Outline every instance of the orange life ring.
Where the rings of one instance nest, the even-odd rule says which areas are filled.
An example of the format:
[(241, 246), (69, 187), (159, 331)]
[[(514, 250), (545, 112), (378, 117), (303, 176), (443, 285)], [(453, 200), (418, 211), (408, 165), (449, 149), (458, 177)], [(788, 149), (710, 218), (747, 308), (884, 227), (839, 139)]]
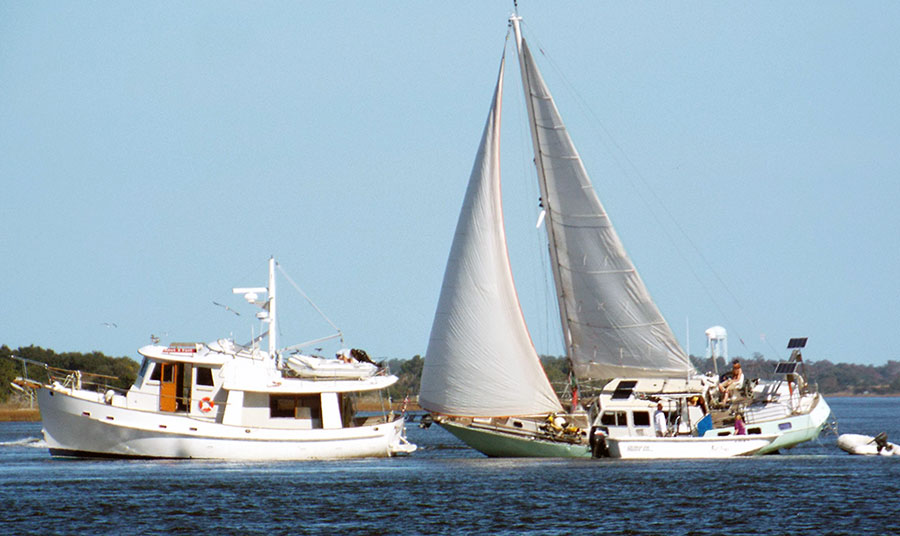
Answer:
[(209, 397), (205, 397), (200, 400), (198, 404), (199, 408), (202, 412), (207, 413), (213, 409), (215, 405), (213, 401)]

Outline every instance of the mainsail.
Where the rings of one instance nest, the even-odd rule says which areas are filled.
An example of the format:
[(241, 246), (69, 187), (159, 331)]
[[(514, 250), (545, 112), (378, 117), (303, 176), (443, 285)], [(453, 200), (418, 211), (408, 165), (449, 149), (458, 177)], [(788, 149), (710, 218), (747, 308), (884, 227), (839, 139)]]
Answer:
[(521, 35), (517, 16), (512, 19), (516, 33), (523, 82), (532, 129), (535, 157), (546, 220), (550, 252), (567, 350), (576, 376), (581, 379), (605, 379), (617, 377), (682, 377), (693, 367), (648, 292), (615, 231), (596, 193), (528, 47)]
[(543, 370), (524, 321), (516, 293), (508, 258), (501, 206), (499, 144), (504, 60), (501, 65), (494, 97), (468, 185), (453, 241), (424, 363), (419, 401), (422, 407), (432, 412), (460, 416), (502, 416), (541, 414), (563, 410)]

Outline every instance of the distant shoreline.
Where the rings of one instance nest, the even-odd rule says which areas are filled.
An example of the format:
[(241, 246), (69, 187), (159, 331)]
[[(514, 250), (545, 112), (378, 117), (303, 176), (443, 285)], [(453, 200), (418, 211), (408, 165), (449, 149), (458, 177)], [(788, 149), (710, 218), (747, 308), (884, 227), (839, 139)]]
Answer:
[(0, 405), (0, 422), (35, 422), (41, 420), (39, 409), (12, 407), (8, 407)]

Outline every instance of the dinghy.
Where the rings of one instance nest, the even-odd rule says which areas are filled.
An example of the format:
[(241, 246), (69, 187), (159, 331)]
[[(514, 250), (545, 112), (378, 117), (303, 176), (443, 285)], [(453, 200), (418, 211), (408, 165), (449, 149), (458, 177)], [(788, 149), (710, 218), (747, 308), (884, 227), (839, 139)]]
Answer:
[(876, 455), (887, 456), (900, 455), (900, 447), (896, 444), (887, 442), (887, 433), (883, 432), (873, 437), (859, 434), (843, 434), (838, 437), (837, 443), (839, 448), (851, 454), (858, 455)]
[(289, 357), (286, 361), (288, 367), (301, 378), (327, 378), (360, 379), (371, 377), (379, 370), (376, 364), (353, 361), (341, 361), (337, 359), (328, 359), (300, 354)]

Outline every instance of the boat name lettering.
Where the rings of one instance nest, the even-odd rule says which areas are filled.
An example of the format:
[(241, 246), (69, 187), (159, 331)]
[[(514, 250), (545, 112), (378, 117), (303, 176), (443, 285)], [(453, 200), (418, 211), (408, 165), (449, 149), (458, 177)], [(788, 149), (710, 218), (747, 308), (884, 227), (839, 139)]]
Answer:
[(192, 354), (197, 352), (196, 348), (169, 347), (163, 350), (163, 353), (168, 354), (185, 354), (189, 353)]

